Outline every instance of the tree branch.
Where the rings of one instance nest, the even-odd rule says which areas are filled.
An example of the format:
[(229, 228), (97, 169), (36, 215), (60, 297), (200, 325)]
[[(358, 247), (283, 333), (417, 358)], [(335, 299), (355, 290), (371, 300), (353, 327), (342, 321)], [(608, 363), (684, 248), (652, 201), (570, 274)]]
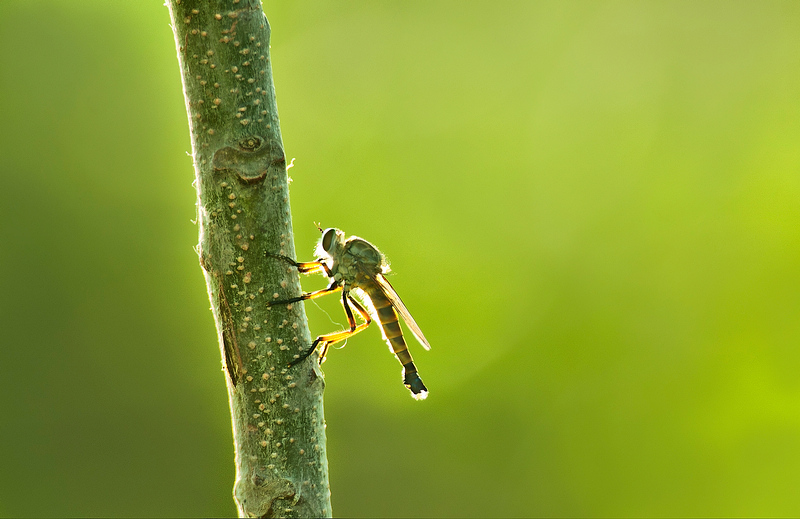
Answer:
[(190, 128), (198, 198), (199, 245), (198, 250), (218, 331), (231, 408), (236, 466), (234, 496), (241, 517), (315, 517), (331, 515), (326, 455), (322, 393), (325, 384), (316, 362), (306, 362), (289, 369), (287, 364), (311, 343), (303, 304), (267, 307), (267, 300), (296, 296), (301, 292), (297, 271), (285, 263), (265, 258), (266, 251), (295, 257), (289, 202), (287, 174), (269, 55), (270, 29), (259, 0), (168, 0), (180, 65)]

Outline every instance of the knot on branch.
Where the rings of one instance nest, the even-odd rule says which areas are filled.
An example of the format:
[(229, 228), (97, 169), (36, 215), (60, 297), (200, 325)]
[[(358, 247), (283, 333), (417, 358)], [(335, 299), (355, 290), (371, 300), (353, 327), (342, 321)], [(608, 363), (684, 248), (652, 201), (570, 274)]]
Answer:
[(266, 518), (277, 517), (285, 517), (287, 513), (286, 505), (296, 505), (300, 500), (296, 487), (290, 480), (254, 474), (249, 478), (237, 481), (234, 486), (234, 494), (237, 498), (243, 517), (262, 517)]
[(235, 146), (227, 146), (216, 151), (213, 157), (213, 168), (218, 171), (233, 171), (242, 181), (250, 183), (265, 179), (270, 166), (282, 166), (285, 170), (285, 156), (282, 147), (273, 141), (268, 141), (257, 135), (252, 135), (240, 139)]

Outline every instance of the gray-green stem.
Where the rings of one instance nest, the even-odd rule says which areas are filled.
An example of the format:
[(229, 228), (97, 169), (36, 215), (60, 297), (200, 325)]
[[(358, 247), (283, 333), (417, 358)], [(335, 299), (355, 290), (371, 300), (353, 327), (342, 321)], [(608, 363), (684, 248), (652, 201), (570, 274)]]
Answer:
[(234, 498), (242, 517), (315, 517), (331, 515), (327, 467), (322, 393), (325, 386), (317, 363), (311, 359), (289, 370), (288, 363), (311, 343), (303, 304), (267, 307), (267, 301), (297, 296), (301, 291), (297, 271), (285, 263), (264, 257), (266, 251), (295, 257), (289, 202), (287, 168), (280, 131), (269, 53), (270, 29), (259, 0), (168, 0), (177, 48), (190, 127), (198, 199), (199, 253), (219, 337), (232, 417), (236, 470)]

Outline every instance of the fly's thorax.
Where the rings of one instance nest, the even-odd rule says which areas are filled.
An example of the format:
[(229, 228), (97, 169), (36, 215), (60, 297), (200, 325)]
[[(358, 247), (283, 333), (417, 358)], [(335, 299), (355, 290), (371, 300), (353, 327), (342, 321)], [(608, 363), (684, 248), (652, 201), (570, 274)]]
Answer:
[(371, 269), (365, 270), (363, 265), (355, 258), (348, 254), (342, 254), (333, 264), (331, 271), (335, 280), (341, 284), (353, 287), (361, 286), (366, 282), (367, 274)]
[(388, 263), (383, 255), (374, 245), (356, 236), (346, 238), (343, 232), (334, 228), (324, 230), (316, 249), (317, 256), (323, 259), (331, 271), (331, 275), (338, 283), (352, 287), (366, 286), (377, 274), (382, 274), (389, 271)]
[(362, 280), (363, 276), (358, 272), (351, 269), (343, 268), (340, 262), (334, 272), (332, 269), (332, 279), (336, 281), (340, 285), (349, 290), (350, 289), (356, 287), (361, 287), (363, 284)]
[(356, 237), (350, 237), (344, 245), (342, 257), (347, 259), (350, 263), (355, 264), (364, 272), (370, 275), (374, 275), (379, 273), (383, 273), (388, 269), (388, 265), (384, 256), (375, 246), (363, 239)]

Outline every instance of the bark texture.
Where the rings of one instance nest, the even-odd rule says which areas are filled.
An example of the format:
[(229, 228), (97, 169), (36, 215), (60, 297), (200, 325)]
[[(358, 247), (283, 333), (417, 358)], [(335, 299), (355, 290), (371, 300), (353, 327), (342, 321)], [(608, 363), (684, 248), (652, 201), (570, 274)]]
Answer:
[(168, 0), (172, 20), (190, 126), (198, 198), (199, 254), (217, 327), (232, 416), (236, 471), (234, 497), (241, 517), (318, 517), (331, 515), (326, 454), (322, 393), (325, 384), (316, 362), (305, 362), (290, 369), (286, 365), (311, 343), (303, 304), (267, 308), (266, 301), (297, 296), (301, 291), (297, 271), (264, 255), (265, 250), (295, 257), (288, 192), (288, 180), (272, 77), (269, 48), (270, 29), (259, 0)]

